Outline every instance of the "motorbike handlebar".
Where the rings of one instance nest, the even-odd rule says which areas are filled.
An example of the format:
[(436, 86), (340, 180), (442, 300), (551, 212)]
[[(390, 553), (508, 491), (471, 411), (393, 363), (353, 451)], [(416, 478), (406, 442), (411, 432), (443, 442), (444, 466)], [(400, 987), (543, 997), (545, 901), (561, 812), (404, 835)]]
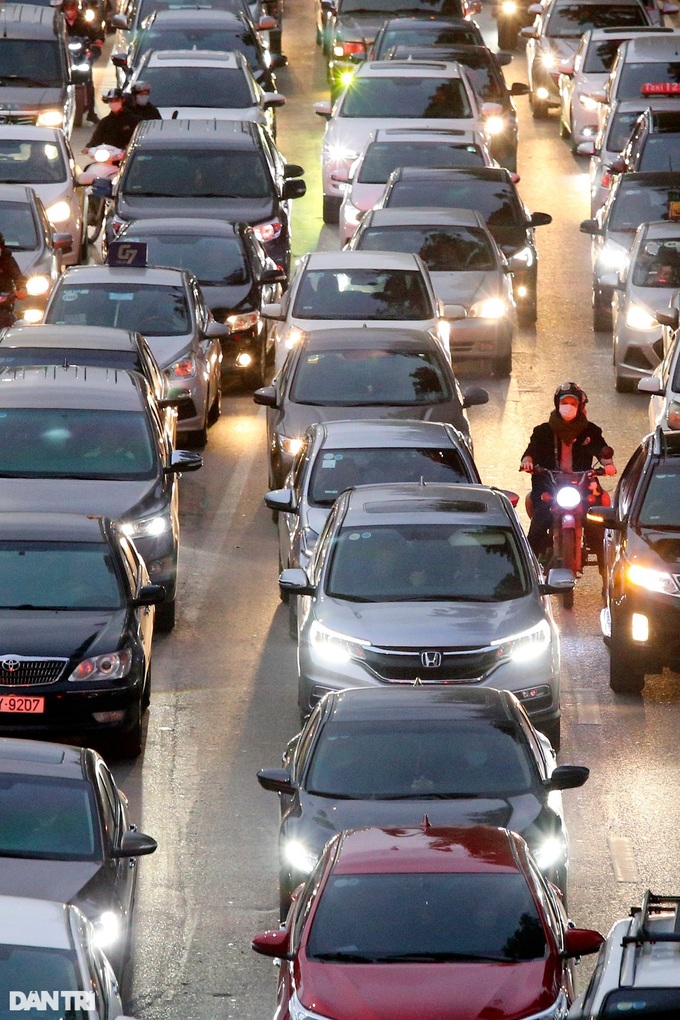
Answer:
[(518, 470), (529, 474), (545, 474), (549, 475), (553, 478), (559, 475), (567, 476), (571, 478), (584, 478), (590, 476), (602, 476), (606, 475), (606, 470), (604, 467), (592, 468), (579, 472), (556, 469), (548, 469), (544, 468), (539, 465), (534, 465), (530, 470), (521, 466)]

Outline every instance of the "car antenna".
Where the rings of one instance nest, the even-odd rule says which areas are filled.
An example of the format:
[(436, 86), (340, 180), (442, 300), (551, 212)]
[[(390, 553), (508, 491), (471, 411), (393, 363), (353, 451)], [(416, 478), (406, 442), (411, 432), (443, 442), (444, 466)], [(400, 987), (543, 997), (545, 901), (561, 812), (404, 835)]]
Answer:
[(429, 818), (427, 814), (425, 814), (423, 818), (422, 827), (424, 831), (426, 831), (431, 828), (431, 826)]

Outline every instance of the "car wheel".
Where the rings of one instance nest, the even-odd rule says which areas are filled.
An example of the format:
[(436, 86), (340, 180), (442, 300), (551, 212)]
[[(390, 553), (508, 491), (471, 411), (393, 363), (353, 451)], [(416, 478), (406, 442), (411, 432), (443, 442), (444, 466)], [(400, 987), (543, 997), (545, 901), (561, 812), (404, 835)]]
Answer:
[(615, 378), (615, 388), (618, 393), (632, 393), (637, 392), (637, 380), (623, 377), (616, 373)]
[(561, 742), (561, 717), (556, 720), (539, 727), (550, 742), (555, 751), (559, 751)]
[(216, 392), (207, 417), (207, 424), (211, 426), (215, 425), (221, 416), (222, 404), (222, 399), (221, 388), (218, 384), (216, 388)]
[(265, 384), (266, 376), (266, 344), (263, 340), (258, 356), (246, 376), (245, 389), (257, 389)]
[(493, 371), (495, 376), (501, 378), (506, 378), (511, 375), (512, 367), (512, 351), (510, 351), (505, 354), (493, 360)]
[(593, 304), (593, 327), (595, 332), (611, 332), (613, 329), (613, 324), (611, 306), (611, 302), (606, 302), (598, 288), (594, 285), (592, 302)]
[(547, 101), (536, 98), (535, 92), (530, 92), (530, 105), (533, 118), (537, 120), (548, 119), (548, 105)]
[(329, 196), (323, 195), (323, 219), (324, 223), (335, 224), (339, 223), (339, 215), (341, 203), (341, 198), (333, 196)]
[(122, 734), (116, 743), (117, 752), (121, 758), (136, 758), (141, 754), (142, 748), (142, 710), (141, 703), (137, 703), (134, 722), (131, 728), (130, 728)]
[(156, 631), (164, 632), (169, 632), (174, 628), (176, 619), (176, 598), (159, 603), (156, 609), (155, 624)]
[(610, 671), (609, 685), (613, 692), (627, 694), (641, 694), (645, 683), (645, 673), (638, 656), (630, 646), (621, 636), (621, 627), (615, 623), (615, 617), (612, 613), (612, 630), (609, 648), (610, 656)]
[(525, 302), (518, 304), (517, 311), (518, 322), (522, 325), (531, 325), (535, 323), (537, 319), (537, 299), (535, 289), (530, 294)]
[(518, 41), (518, 34), (515, 28), (511, 25), (499, 20), (497, 24), (497, 33), (498, 49), (506, 51), (512, 51), (516, 49)]
[(298, 624), (297, 601), (297, 597), (293, 597), (288, 599), (288, 632), (291, 639), (297, 640), (298, 634)]

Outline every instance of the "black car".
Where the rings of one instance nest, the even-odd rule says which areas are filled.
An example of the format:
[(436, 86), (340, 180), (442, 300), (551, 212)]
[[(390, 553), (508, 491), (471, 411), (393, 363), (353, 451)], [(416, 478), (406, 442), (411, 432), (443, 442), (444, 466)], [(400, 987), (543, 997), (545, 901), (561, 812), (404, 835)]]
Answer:
[(610, 650), (610, 688), (619, 693), (641, 693), (646, 675), (660, 673), (664, 666), (680, 671), (680, 432), (664, 432), (659, 428), (643, 440), (622, 472), (611, 507), (594, 507), (588, 514), (588, 519), (605, 525), (606, 606), (601, 617), (603, 633)]
[(291, 179), (304, 173), (301, 166), (286, 163), (267, 130), (258, 123), (235, 121), (156, 120), (144, 122), (139, 126), (122, 165), (114, 202), (107, 215), (106, 235), (109, 241), (131, 220), (154, 218), (210, 218), (230, 223), (243, 222), (250, 224), (269, 257), (287, 274), (290, 266), (290, 201), (306, 193), (304, 181)]
[(230, 334), (221, 340), (223, 356), (222, 367), (223, 378), (228, 379), (236, 374), (248, 386), (254, 387), (263, 385), (267, 359), (271, 351), (268, 323), (261, 315), (262, 305), (280, 300), (282, 288), (287, 276), (267, 254), (251, 227), (243, 223), (228, 223), (215, 219), (147, 219), (130, 224), (119, 235), (120, 239), (146, 243), (149, 263), (156, 265), (166, 265), (190, 270), (198, 279), (207, 305), (215, 318), (230, 327)]
[(57, 900), (76, 904), (94, 924), (97, 940), (119, 975), (129, 951), (137, 875), (136, 857), (153, 853), (158, 846), (153, 838), (138, 832), (129, 819), (127, 796), (119, 790), (103, 758), (93, 749), (0, 737), (0, 895)]
[(553, 218), (548, 214), (541, 212), (530, 213), (520, 196), (510, 172), (504, 168), (426, 169), (403, 167), (391, 175), (382, 198), (375, 208), (433, 207), (474, 209), (482, 215), (490, 232), (508, 260), (512, 260), (513, 285), (518, 317), (523, 323), (534, 323), (537, 317), (537, 289), (538, 255), (534, 241), (534, 227), (550, 224)]
[(0, 604), (0, 732), (7, 735), (41, 735), (64, 734), (110, 741), (115, 753), (127, 757), (140, 754), (143, 711), (149, 705), (154, 614), (150, 607), (163, 600), (163, 587), (150, 584), (145, 564), (121, 528), (108, 518), (96, 515), (32, 512), (23, 508), (16, 512), (0, 512), (0, 560), (4, 580)]
[(385, 19), (375, 39), (369, 58), (375, 60), (387, 59), (387, 55), (394, 47), (403, 45), (414, 46), (452, 46), (465, 45), (484, 46), (485, 42), (480, 29), (476, 22), (461, 18), (424, 16), (417, 17), (393, 17)]
[(615, 173), (638, 171), (648, 172), (680, 170), (680, 110), (662, 110), (649, 108), (641, 114), (634, 126), (629, 140), (621, 155), (620, 159), (610, 166), (610, 170)]
[(425, 815), (434, 827), (486, 824), (511, 828), (525, 837), (540, 867), (565, 893), (568, 867), (568, 840), (559, 797), (553, 792), (583, 786), (590, 772), (583, 766), (556, 765), (555, 754), (547, 739), (535, 729), (517, 698), (510, 692), (466, 686), (438, 688), (409, 686), (390, 689), (353, 689), (328, 694), (318, 703), (301, 733), (290, 742), (283, 757), (283, 769), (261, 769), (257, 779), (265, 789), (280, 793), (281, 821), (279, 837), (281, 915), (285, 914), (293, 889), (308, 876), (328, 839), (343, 829), (367, 826), (417, 826)]

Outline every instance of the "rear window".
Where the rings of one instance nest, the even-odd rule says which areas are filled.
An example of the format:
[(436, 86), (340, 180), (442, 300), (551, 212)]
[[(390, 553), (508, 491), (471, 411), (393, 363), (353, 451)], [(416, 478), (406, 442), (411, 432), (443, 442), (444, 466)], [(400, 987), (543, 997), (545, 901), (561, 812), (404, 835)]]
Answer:
[(430, 142), (422, 144), (415, 140), (408, 142), (375, 142), (368, 147), (357, 178), (360, 183), (385, 184), (391, 172), (402, 166), (435, 167), (451, 167), (484, 166), (486, 161), (479, 145), (442, 142)]
[(656, 241), (648, 241), (639, 250), (633, 268), (632, 280), (633, 286), (659, 288), (680, 288), (680, 224), (679, 222), (678, 240)]
[[(643, 526), (680, 528), (680, 501), (677, 496), (680, 489), (680, 463), (666, 462), (656, 466), (650, 479), (639, 514), (639, 524)], [(661, 539), (656, 545), (670, 542), (674, 550), (673, 555), (665, 558), (676, 560), (680, 558), (677, 537), (670, 536), (665, 540)]]
[[(461, 0), (408, 0), (408, 12), (409, 16), (420, 13), (432, 16), (443, 15), (456, 18), (464, 16), (465, 12)], [(395, 13), (395, 7), (394, 0), (340, 0), (340, 10), (343, 15), (354, 13), (364, 14), (374, 12), (383, 13), (392, 17)]]
[(601, 7), (591, 4), (582, 4), (578, 3), (554, 7), (550, 14), (545, 35), (552, 37), (580, 38), (583, 33), (592, 28), (597, 28), (648, 25), (648, 19), (643, 8), (637, 5), (605, 5)]
[(298, 362), (291, 390), (292, 402), (309, 405), (348, 407), (371, 406), (424, 406), (443, 402), (452, 398), (450, 386), (439, 359), (430, 351), (388, 350), (377, 348), (362, 348), (305, 352)]
[[(641, 223), (660, 220), (680, 220), (680, 184), (673, 187), (661, 185), (641, 185), (634, 180), (636, 175), (632, 174), (624, 177), (612, 205), (608, 226), (610, 230), (634, 232)], [(633, 178), (630, 183), (626, 180), (627, 176)]]
[(658, 135), (652, 134), (647, 139), (638, 164), (636, 168), (639, 171), (665, 171), (680, 170), (680, 134), (663, 133)]
[(21, 857), (47, 859), (66, 859), (93, 860), (100, 850), (99, 828), (90, 785), (83, 781), (4, 773), (0, 778), (0, 854), (4, 857)]
[(7, 348), (0, 345), (0, 366), (9, 367), (24, 365), (79, 365), (135, 371), (144, 374), (144, 369), (136, 352), (132, 350), (124, 351), (99, 350), (95, 349), (23, 348)]
[(426, 288), (423, 277), (419, 271), (395, 270), (350, 269), (346, 271), (334, 270), (309, 270), (305, 272), (295, 297), (293, 316), (304, 319), (333, 319), (356, 320), (370, 319), (391, 320), (428, 320), (436, 316), (436, 310)]
[[(66, 164), (59, 146), (49, 141), (28, 141), (12, 138), (0, 138), (0, 183), (40, 184), (63, 183), (67, 177)], [(4, 74), (0, 80), (6, 80)]]
[(385, 32), (380, 41), (380, 49), (375, 59), (382, 59), (382, 55), (396, 46), (403, 45), (415, 46), (422, 45), (442, 46), (447, 45), (477, 45), (483, 42), (479, 29), (474, 25), (445, 28), (439, 27), (429, 27), (426, 22), (421, 26), (410, 26), (406, 28), (396, 27)]
[(431, 272), (470, 272), (491, 271), (498, 268), (496, 256), (487, 236), (480, 229), (454, 226), (406, 226), (369, 227), (359, 233), (357, 245), (358, 250), (392, 251), (419, 254)]
[(57, 288), (45, 321), (55, 324), (66, 324), (110, 327), (142, 332), (145, 336), (176, 336), (187, 335), (192, 331), (191, 318), (183, 287), (148, 284), (85, 284), (81, 286), (63, 286)]
[(152, 236), (146, 234), (138, 235), (127, 231), (121, 236), (128, 240), (139, 241), (147, 244), (149, 264), (183, 269), (192, 272), (203, 286), (233, 286), (247, 284), (251, 277), (241, 242), (236, 237), (219, 237), (200, 234), (160, 234)]
[(254, 106), (255, 101), (243, 72), (238, 69), (206, 67), (177, 67), (147, 67), (144, 71), (144, 80), (151, 86), (153, 101), (157, 107), (182, 107), (236, 109)]
[(392, 77), (357, 77), (346, 91), (340, 107), (339, 116), (347, 118), (374, 118), (378, 115), (381, 119), (396, 118), (433, 119), (471, 119), (473, 114), (463, 82), (458, 78), (439, 78), (405, 75)]
[(31, 208), (27, 203), (1, 202), (0, 207), (0, 231), (4, 237), (7, 247), (14, 251), (35, 250), (39, 245), (39, 238), (35, 219)]
[(628, 99), (635, 100), (640, 98), (642, 87), (647, 84), (654, 83), (680, 83), (680, 60), (667, 62), (663, 61), (647, 62), (630, 62), (626, 61), (621, 64), (619, 80), (616, 95), (616, 99)]
[(160, 29), (150, 28), (141, 30), (133, 47), (134, 55), (131, 62), (136, 65), (141, 57), (151, 50), (185, 50), (238, 51), (244, 53), (250, 69), (259, 69), (261, 53), (253, 33), (244, 26), (233, 29), (194, 28), (187, 26), (180, 29), (164, 28)]
[(591, 43), (588, 49), (584, 63), (583, 72), (600, 74), (609, 72), (611, 68), (619, 47), (623, 39), (619, 38), (607, 38), (607, 39)]
[(605, 148), (610, 152), (620, 153), (624, 148), (630, 137), (633, 128), (643, 110), (638, 110), (623, 112), (617, 112), (611, 119)]
[[(3, 87), (19, 86), (33, 89), (62, 87), (66, 80), (66, 70), (58, 40), (13, 39), (0, 37), (0, 67), (2, 71), (0, 83)], [(36, 101), (40, 98), (36, 92)]]
[(174, 147), (170, 149), (139, 149), (134, 152), (121, 183), (121, 190), (130, 197), (209, 198), (270, 198), (274, 192), (274, 186), (264, 154), (258, 149), (226, 149), (221, 151), (210, 148), (191, 148), (183, 150)]

